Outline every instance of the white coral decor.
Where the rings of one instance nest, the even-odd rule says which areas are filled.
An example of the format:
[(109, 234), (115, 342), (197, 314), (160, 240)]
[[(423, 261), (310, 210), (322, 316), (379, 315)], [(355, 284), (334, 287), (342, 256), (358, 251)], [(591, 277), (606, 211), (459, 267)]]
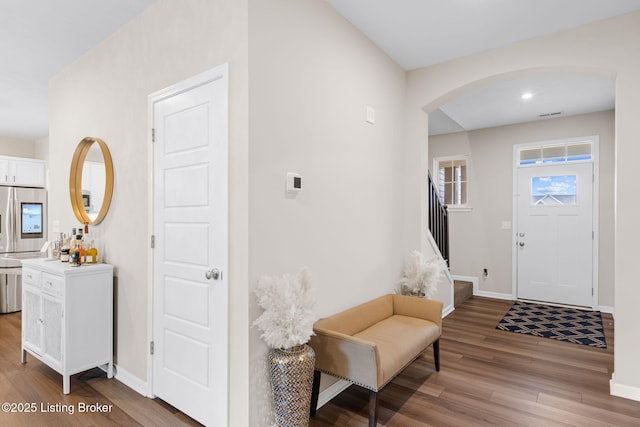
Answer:
[(307, 343), (309, 339), (313, 334), (313, 324), (317, 319), (312, 310), (315, 301), (312, 295), (309, 271), (304, 267), (297, 277), (288, 273), (281, 277), (263, 276), (259, 279), (255, 292), (260, 306), (266, 310), (252, 323), (262, 332), (261, 337), (271, 348), (285, 349)]
[(444, 266), (442, 261), (436, 256), (428, 259), (419, 251), (415, 250), (411, 254), (410, 262), (406, 263), (402, 278), (398, 281), (398, 289), (401, 294), (408, 295), (418, 295), (422, 294), (429, 298), (436, 293), (439, 280), (444, 271)]

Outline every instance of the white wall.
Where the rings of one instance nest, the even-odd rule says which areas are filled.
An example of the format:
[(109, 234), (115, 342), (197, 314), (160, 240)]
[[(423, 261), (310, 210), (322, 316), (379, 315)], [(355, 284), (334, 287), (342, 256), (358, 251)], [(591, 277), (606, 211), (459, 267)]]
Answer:
[(48, 136), (46, 136), (34, 142), (34, 158), (45, 160), (48, 164), (49, 148)]
[(632, 13), (572, 30), (538, 38), (410, 72), (408, 76), (409, 141), (418, 144), (427, 137), (416, 111), (423, 109), (428, 112), (466, 90), (496, 81), (538, 72), (582, 72), (616, 78), (615, 209), (615, 290), (615, 373), (611, 391), (617, 394), (625, 394), (640, 400), (640, 370), (636, 361), (640, 358), (640, 342), (637, 338), (637, 326), (640, 322), (640, 311), (636, 308), (640, 297), (640, 287), (636, 286), (637, 278), (636, 260), (640, 257), (640, 229), (637, 225), (637, 219), (640, 215), (640, 200), (637, 196), (637, 160), (640, 156), (640, 58), (636, 51), (640, 41), (640, 13)]
[(18, 139), (9, 137), (4, 137), (0, 136), (0, 155), (31, 158), (41, 158), (36, 156), (36, 141)]
[[(322, 1), (257, 0), (250, 2), (249, 26), (250, 86), (250, 288), (254, 288), (262, 274), (279, 275), (309, 266), (317, 296), (316, 313), (323, 317), (394, 290), (394, 285), (401, 272), (403, 260), (415, 246), (407, 246), (402, 235), (406, 215), (403, 206), (403, 184), (408, 179), (420, 179), (404, 173), (404, 110), (406, 73)], [(251, 426), (263, 426), (272, 424), (269, 382), (265, 365), (267, 349), (256, 330), (251, 331)], [(296, 172), (302, 175), (303, 191), (295, 198), (285, 198), (285, 176), (287, 172)], [(253, 294), (249, 298), (251, 322), (261, 313)], [(366, 105), (376, 108), (376, 124), (365, 123)], [(419, 240), (420, 224), (413, 222), (407, 225)]]
[(50, 86), (50, 221), (59, 219), (63, 232), (77, 225), (70, 206), (68, 192), (68, 177), (70, 162), (77, 143), (86, 136), (100, 137), (108, 144), (113, 159), (115, 184), (111, 208), (104, 221), (91, 231), (104, 246), (104, 261), (116, 265), (116, 360), (119, 374), (125, 371), (143, 383), (148, 380), (148, 312), (150, 267), (149, 230), (152, 213), (148, 209), (150, 173), (148, 163), (151, 147), (148, 117), (148, 95), (203, 71), (228, 62), (230, 73), (230, 269), (229, 273), (230, 299), (230, 425), (248, 425), (248, 371), (247, 202), (247, 129), (248, 125), (247, 86), (247, 2), (240, 0), (160, 0), (143, 13), (52, 79)]
[[(433, 158), (454, 155), (469, 155), (469, 204), (473, 207), (472, 211), (450, 211), (451, 267), (452, 274), (478, 277), (480, 291), (512, 295), (512, 230), (501, 229), (502, 221), (512, 221), (513, 181), (513, 146), (522, 143), (555, 140), (567, 138), (599, 135), (600, 189), (599, 227), (600, 231), (598, 276), (600, 306), (614, 307), (614, 198), (614, 111), (597, 113), (518, 124), (474, 131), (429, 137), (429, 166), (433, 167)], [(488, 268), (489, 278), (482, 279), (482, 268)]]

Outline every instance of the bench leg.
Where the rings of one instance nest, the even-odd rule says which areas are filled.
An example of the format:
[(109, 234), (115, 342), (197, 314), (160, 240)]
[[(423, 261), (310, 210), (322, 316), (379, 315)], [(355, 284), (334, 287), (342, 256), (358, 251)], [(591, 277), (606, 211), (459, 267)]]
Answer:
[(434, 361), (435, 363), (435, 370), (439, 372), (440, 370), (440, 360), (439, 343), (439, 339), (433, 342)]
[(377, 425), (377, 411), (378, 407), (377, 402), (377, 392), (373, 391), (370, 391), (369, 398), (369, 427), (376, 427)]
[(313, 418), (315, 416), (317, 408), (319, 393), (320, 386), (321, 372), (317, 370), (314, 370), (314, 373), (312, 390), (310, 406), (310, 414)]

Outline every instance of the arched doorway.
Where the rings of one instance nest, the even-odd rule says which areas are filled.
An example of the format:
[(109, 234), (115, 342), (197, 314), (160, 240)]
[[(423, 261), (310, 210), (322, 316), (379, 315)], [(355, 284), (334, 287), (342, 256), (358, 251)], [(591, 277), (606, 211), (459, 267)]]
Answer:
[[(476, 278), (476, 294), (502, 298), (523, 298), (532, 293), (518, 294), (518, 281), (517, 266), (519, 258), (532, 253), (533, 245), (516, 250), (514, 245), (525, 240), (516, 238), (518, 219), (516, 206), (511, 201), (516, 194), (513, 178), (518, 166), (512, 154), (516, 144), (539, 142), (602, 134), (603, 175), (601, 179), (604, 197), (599, 209), (594, 210), (595, 224), (586, 224), (582, 234), (591, 242), (593, 230), (595, 243), (592, 256), (594, 268), (582, 271), (583, 262), (578, 264), (583, 299), (536, 296), (537, 300), (594, 307), (611, 312), (613, 305), (613, 252), (607, 249), (613, 247), (614, 139), (614, 115), (612, 111), (614, 94), (614, 81), (601, 75), (577, 74), (549, 70), (543, 73), (536, 69), (532, 77), (523, 77), (523, 73), (500, 75), (503, 80), (483, 79), (481, 85), (471, 84), (464, 88), (466, 92), (455, 90), (456, 97), (447, 99), (446, 111), (465, 124), (482, 123), (483, 116), (459, 106), (461, 101), (469, 103), (476, 108), (483, 108), (481, 101), (494, 103), (487, 107), (495, 116), (487, 117), (490, 129), (466, 132), (430, 138), (428, 166), (434, 176), (434, 158), (468, 157), (469, 163), (467, 167), (470, 204), (466, 210), (450, 206), (453, 274)], [(532, 114), (542, 108), (552, 108), (556, 100), (544, 95), (545, 91), (561, 89), (561, 85), (573, 85), (579, 93), (593, 88), (593, 99), (584, 98), (573, 106), (571, 102), (562, 101), (564, 115), (555, 120), (541, 119)], [(535, 105), (520, 100), (516, 88), (532, 88), (540, 90)], [(512, 121), (503, 121), (494, 114), (504, 111), (496, 104), (509, 101), (509, 108), (528, 109), (527, 114), (503, 112)], [(608, 113), (593, 113), (582, 106), (588, 102), (595, 103), (594, 109), (607, 108)], [(603, 250), (598, 251), (598, 224), (603, 223)], [(599, 275), (604, 283), (604, 289), (598, 302)], [(597, 261), (599, 251), (603, 256), (603, 268), (599, 269)], [(576, 92), (567, 91), (563, 96), (575, 96)], [(591, 161), (595, 162), (599, 158), (596, 150)], [(559, 276), (567, 278), (577, 275), (572, 273)], [(598, 221), (597, 213), (602, 211), (602, 220)], [(541, 265), (542, 261), (534, 261), (530, 265)], [(603, 95), (611, 99), (602, 103)], [(524, 120), (531, 123), (517, 125)], [(467, 114), (477, 115), (468, 119)], [(592, 284), (595, 291), (591, 298)], [(565, 261), (560, 266), (569, 266)]]

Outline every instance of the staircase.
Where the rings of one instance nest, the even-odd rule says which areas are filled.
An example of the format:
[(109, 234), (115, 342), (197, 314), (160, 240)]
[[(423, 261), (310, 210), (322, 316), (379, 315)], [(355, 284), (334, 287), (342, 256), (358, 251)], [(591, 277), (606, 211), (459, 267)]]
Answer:
[(473, 295), (473, 283), (466, 281), (454, 280), (454, 308), (460, 305), (463, 303)]
[[(429, 241), (435, 253), (439, 253), (446, 263), (450, 268), (449, 257), (448, 211), (446, 206), (440, 200), (437, 189), (432, 179), (430, 174), (428, 175), (429, 197), (429, 229), (431, 235)], [(473, 295), (473, 283), (467, 281), (453, 280), (448, 268), (445, 272), (446, 280), (453, 286), (454, 292), (453, 305), (456, 307), (463, 303)]]
[[(456, 285), (449, 271), (449, 248), (448, 225), (448, 214), (446, 205), (442, 204), (439, 197), (437, 188), (435, 186), (430, 174), (428, 175), (429, 199), (429, 226), (430, 234), (428, 239), (435, 254), (439, 255), (446, 262), (447, 268), (445, 271), (444, 278), (454, 289), (454, 308), (457, 304), (458, 298), (465, 301), (469, 296), (467, 287), (463, 285)], [(472, 285), (471, 287), (471, 295), (472, 293)], [(462, 289), (459, 292), (458, 288)]]

